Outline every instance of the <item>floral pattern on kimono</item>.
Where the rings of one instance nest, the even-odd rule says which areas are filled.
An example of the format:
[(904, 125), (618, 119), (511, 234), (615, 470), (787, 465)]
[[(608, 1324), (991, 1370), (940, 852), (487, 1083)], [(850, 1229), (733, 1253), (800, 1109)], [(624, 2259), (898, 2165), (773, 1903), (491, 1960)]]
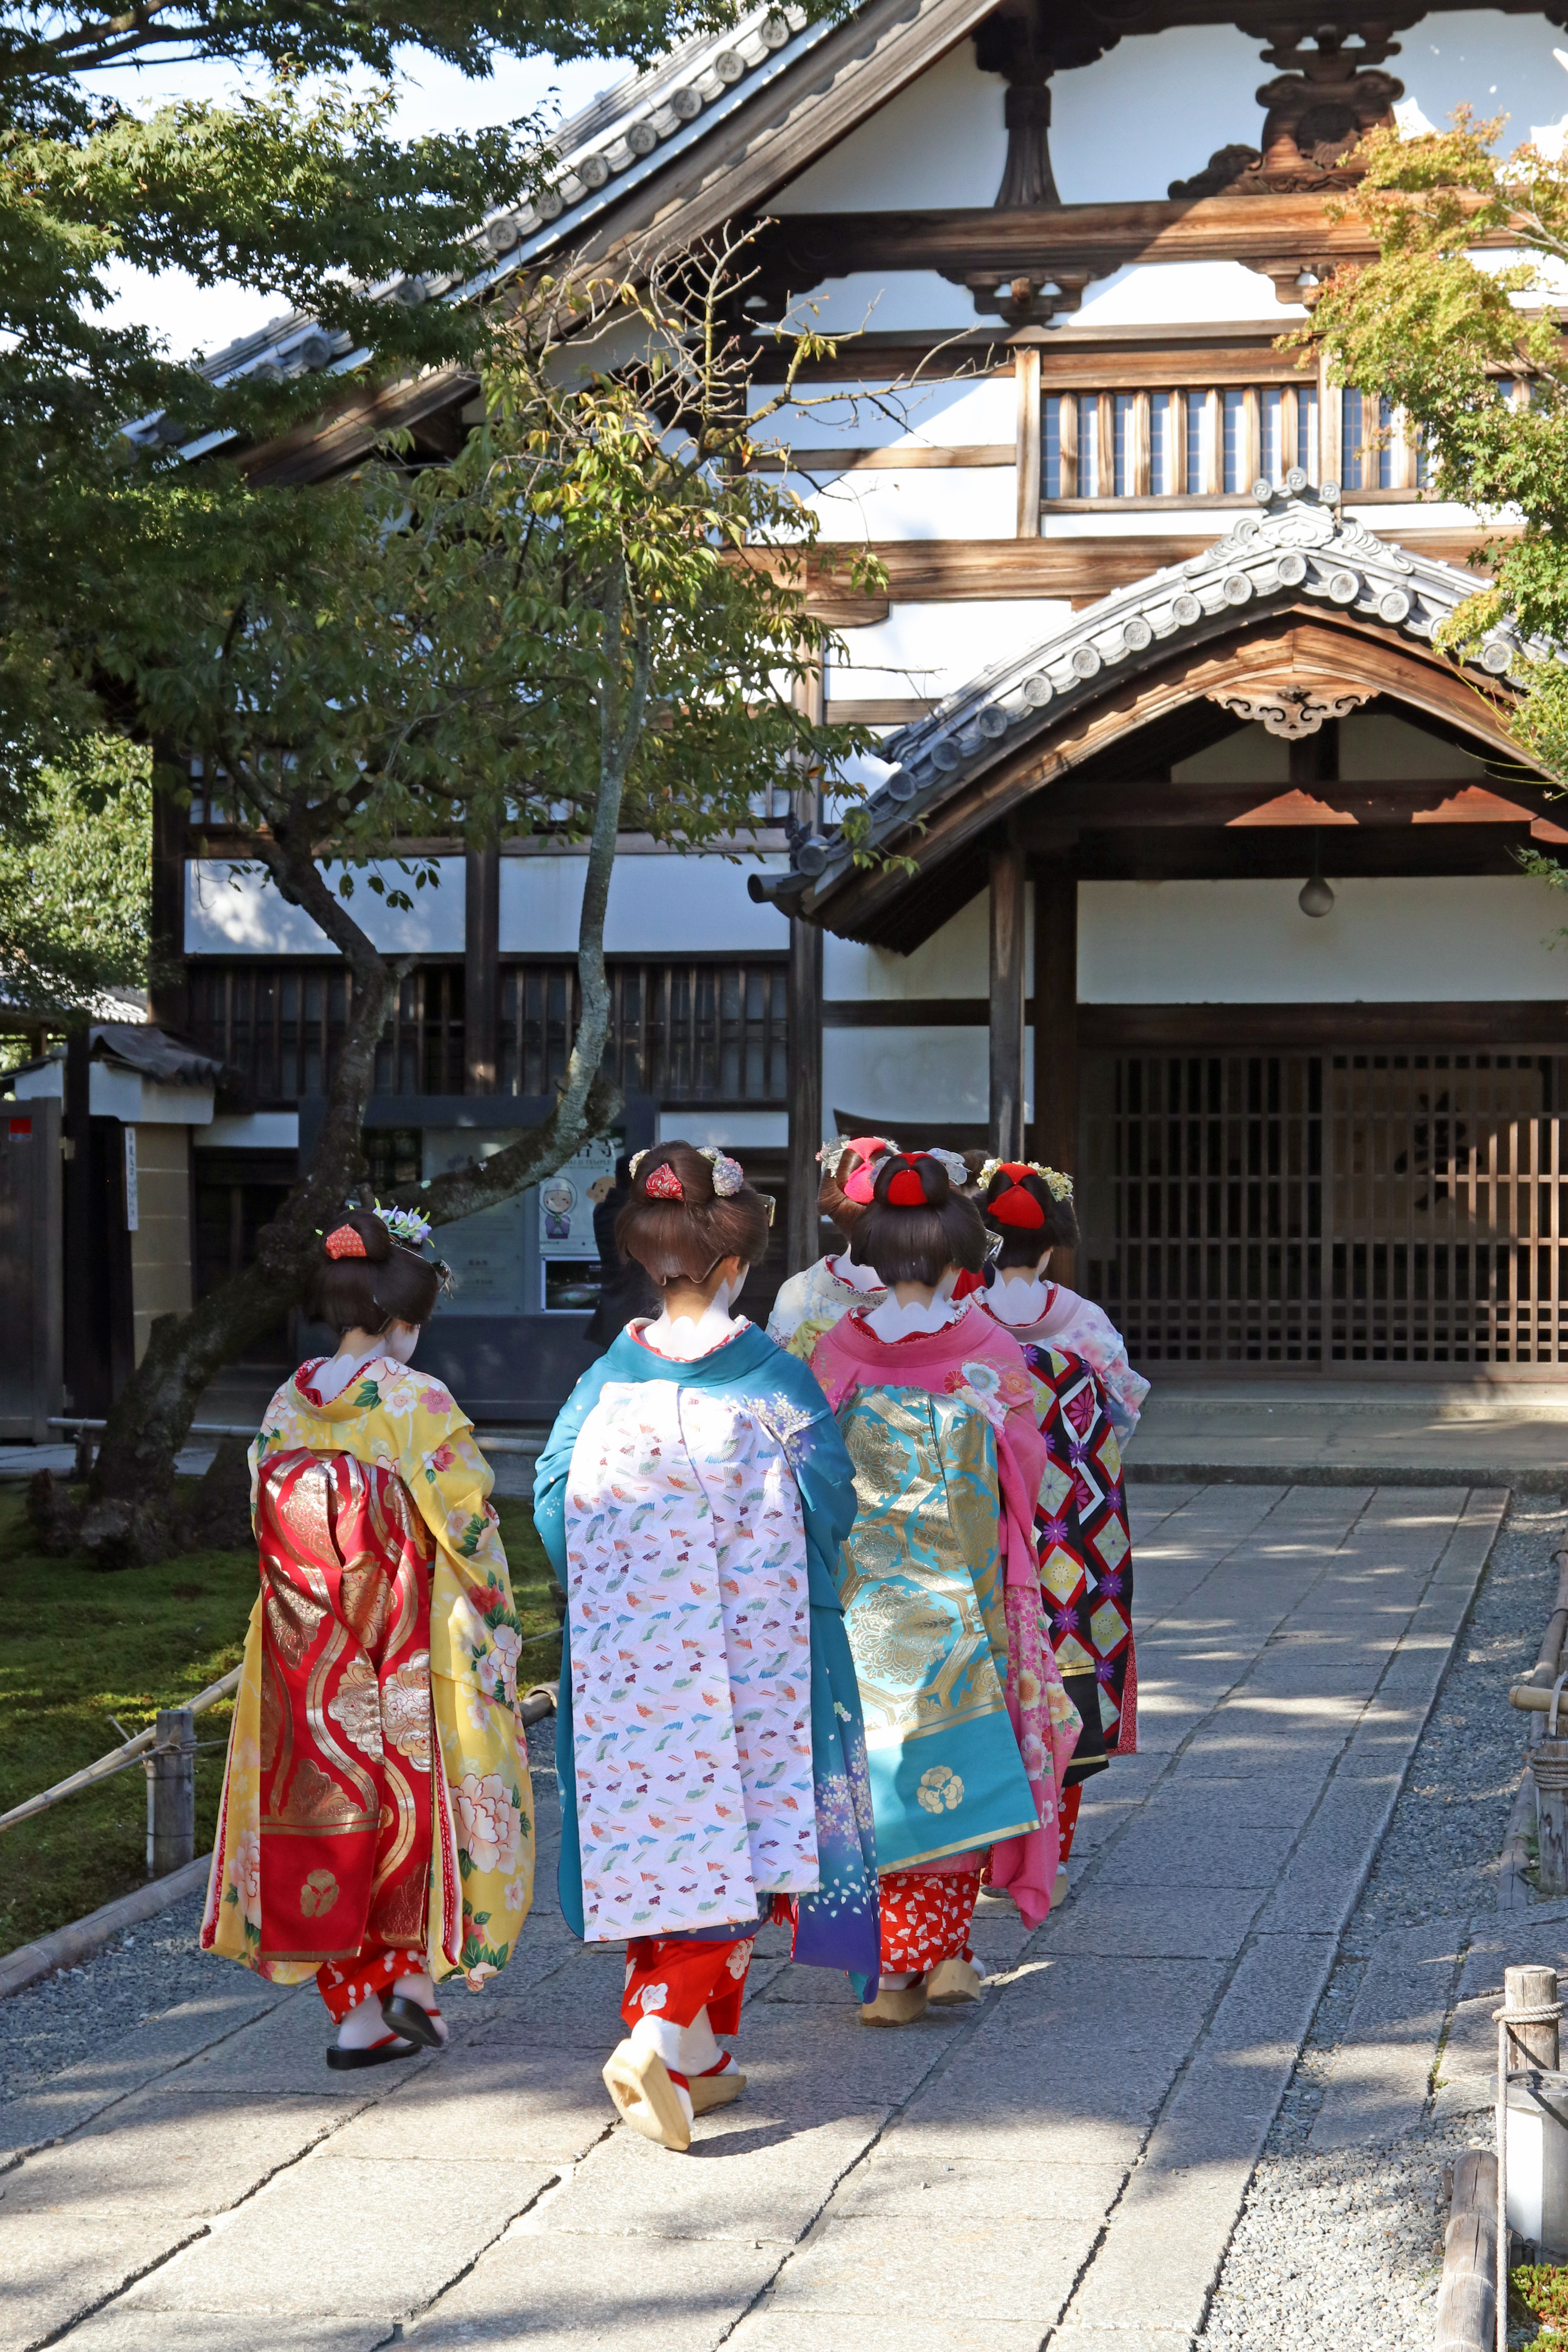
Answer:
[(767, 1326), (767, 1337), (801, 1361), (809, 1365), (817, 1339), (845, 1315), (854, 1309), (872, 1309), (884, 1302), (889, 1294), (882, 1286), (863, 1290), (834, 1271), (840, 1254), (826, 1255), (780, 1286)]
[[(773, 1897), (795, 1916), (795, 1958), (803, 1962), (876, 1976), (878, 1943), (877, 1876), (864, 1729), (856, 1679), (828, 1563), (854, 1514), (853, 1479), (837, 1429), (810, 1373), (751, 1326), (705, 1357), (685, 1364), (663, 1359), (640, 1343), (633, 1325), (584, 1377), (559, 1417), (535, 1472), (535, 1522), (558, 1577), (572, 1587), (571, 1500), (580, 1438), (607, 1390), (637, 1391), (650, 1429), (683, 1428), (700, 1442), (668, 1456), (667, 1495), (712, 1480), (731, 1441), (748, 1479), (767, 1472), (776, 1509), (797, 1514), (803, 1545), (808, 1640), (809, 1808), (815, 1828), (816, 1882)], [(556, 1754), (563, 1802), (560, 1886), (563, 1911), (575, 1933), (585, 1937), (589, 1924), (582, 1829), (586, 1792), (578, 1783), (576, 1612), (570, 1610), (564, 1634)], [(753, 1874), (748, 1837), (744, 1869), (766, 1908), (767, 1892)], [(784, 1792), (800, 1801), (801, 1784), (790, 1778)], [(681, 1545), (676, 1540), (662, 1565), (671, 1565)], [(710, 1748), (712, 1726), (696, 1727)], [(707, 1711), (697, 1689), (691, 1714)]]
[(1135, 1433), (1151, 1383), (1131, 1367), (1124, 1339), (1101, 1307), (1062, 1286), (1053, 1284), (1044, 1314), (1037, 1324), (1015, 1334), (1078, 1356), (1094, 1372), (1103, 1405), (1119, 1443), (1124, 1446)]
[[(856, 1465), (861, 1515), (838, 1571), (858, 1666), (882, 1695), (868, 1710), (879, 1843), (889, 1868), (985, 1845), (991, 1847), (993, 1880), (1008, 1887), (1031, 1927), (1047, 1915), (1060, 1852), (1058, 1827), (1060, 1681), (1044, 1626), (1031, 1522), (1046, 1458), (1036, 1423), (1035, 1385), (1020, 1351), (991, 1318), (970, 1307), (939, 1331), (882, 1342), (858, 1313), (846, 1318), (818, 1341), (812, 1367), (839, 1413)], [(963, 1820), (943, 1821), (944, 1837), (911, 1808), (963, 1806)], [(997, 1687), (994, 1703), (981, 1687), (977, 1640), (986, 1644)], [(951, 1755), (934, 1756), (933, 1727), (952, 1716)], [(994, 1742), (997, 1702), (1011, 1731), (1003, 1752)], [(921, 1394), (952, 1407), (952, 1414), (934, 1413)], [(919, 1770), (920, 1749), (931, 1757), (931, 1769)], [(977, 1603), (984, 1635), (969, 1621)]]
[[(431, 1584), (430, 1696), (441, 1761), (427, 1923), (429, 1966), (438, 1978), (461, 1969), (475, 1987), (506, 1963), (531, 1902), (535, 1824), (526, 1755), (516, 1716), (516, 1670), (522, 1640), (490, 1492), (493, 1477), (474, 1440), (471, 1424), (441, 1382), (383, 1356), (364, 1364), (341, 1396), (323, 1406), (308, 1391), (322, 1360), (312, 1360), (278, 1391), (250, 1451), (253, 1512), (260, 1465), (279, 1454), (298, 1450), (345, 1454), (397, 1474), (435, 1542)], [(315, 1973), (310, 1961), (260, 1963), (247, 1937), (249, 1889), (258, 1875), (261, 1740), (260, 1601), (249, 1623), (231, 1735), (203, 1934), (204, 1945), (280, 1981), (299, 1981)]]
[(810, 1729), (810, 1642), (804, 1534), (797, 1487), (781, 1446), (754, 1417), (720, 1392), (644, 1381), (605, 1383), (574, 1444), (565, 1498), (578, 1822), (585, 1930), (592, 1942), (756, 1920), (760, 1895), (809, 1892), (818, 1882)]

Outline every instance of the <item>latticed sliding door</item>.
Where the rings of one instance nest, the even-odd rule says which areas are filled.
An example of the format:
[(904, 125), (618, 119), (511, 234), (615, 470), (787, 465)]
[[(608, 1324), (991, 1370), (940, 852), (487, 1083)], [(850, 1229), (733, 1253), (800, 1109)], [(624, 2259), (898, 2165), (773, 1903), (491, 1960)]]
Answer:
[(1568, 1361), (1562, 1117), (1568, 1057), (1553, 1055), (1364, 1051), (1329, 1045), (1286, 1053), (1218, 1047), (1086, 1057), (1079, 1189), (1087, 1286), (1124, 1328), (1134, 1361), (1226, 1364), (1555, 1364)]

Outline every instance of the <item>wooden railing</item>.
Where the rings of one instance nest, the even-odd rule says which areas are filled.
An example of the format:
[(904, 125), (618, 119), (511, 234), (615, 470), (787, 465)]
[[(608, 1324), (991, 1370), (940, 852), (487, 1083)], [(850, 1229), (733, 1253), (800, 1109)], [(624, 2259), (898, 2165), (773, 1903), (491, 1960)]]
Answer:
[[(1045, 501), (1138, 498), (1181, 499), (1246, 493), (1260, 477), (1279, 484), (1292, 467), (1300, 467), (1313, 484), (1325, 474), (1319, 392), (1314, 385), (1289, 383), (1047, 393), (1044, 397), (1041, 444), (1042, 496)], [(1426, 484), (1425, 453), (1396, 432), (1392, 407), (1349, 389), (1332, 393), (1333, 457), (1340, 485), (1346, 490), (1418, 488)], [(1386, 446), (1374, 446), (1377, 435), (1394, 433)]]

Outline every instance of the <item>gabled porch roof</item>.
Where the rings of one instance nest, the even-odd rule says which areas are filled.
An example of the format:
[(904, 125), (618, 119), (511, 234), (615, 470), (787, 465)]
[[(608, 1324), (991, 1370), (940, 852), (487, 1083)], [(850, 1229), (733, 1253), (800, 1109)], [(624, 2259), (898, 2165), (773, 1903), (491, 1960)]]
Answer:
[(1493, 631), (1468, 666), (1433, 649), (1434, 630), (1481, 585), (1474, 574), (1406, 551), (1342, 515), (1337, 485), (1313, 489), (1293, 470), (1283, 488), (1257, 484), (1258, 513), (1244, 516), (1203, 554), (1151, 574), (1071, 615), (1026, 653), (997, 662), (882, 746), (896, 769), (869, 796), (870, 847), (913, 859), (921, 875), (860, 866), (842, 828), (796, 842), (791, 873), (752, 889), (846, 936), (892, 940), (900, 899), (1006, 820), (1023, 801), (1184, 705), (1205, 698), (1283, 734), (1304, 733), (1340, 699), (1348, 710), (1378, 695), (1395, 698), (1417, 719), (1468, 737), (1478, 753), (1521, 764), (1506, 726), (1511, 664), (1524, 648), (1511, 629)]

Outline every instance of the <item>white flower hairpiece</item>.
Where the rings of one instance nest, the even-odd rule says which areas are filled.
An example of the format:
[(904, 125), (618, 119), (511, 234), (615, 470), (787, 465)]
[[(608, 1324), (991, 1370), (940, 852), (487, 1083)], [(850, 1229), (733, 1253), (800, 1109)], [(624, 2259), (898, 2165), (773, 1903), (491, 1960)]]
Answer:
[(430, 1222), (413, 1210), (382, 1206), (377, 1201), (374, 1205), (374, 1213), (379, 1218), (394, 1239), (405, 1247), (416, 1251), (422, 1248), (429, 1238), (432, 1229)]
[(969, 1171), (962, 1155), (941, 1147), (924, 1147), (921, 1156), (931, 1158), (943, 1167), (952, 1186), (961, 1187), (969, 1181)]
[(648, 1156), (647, 1149), (643, 1149), (635, 1153), (629, 1160), (629, 1175), (635, 1180), (643, 1162)]
[(745, 1184), (744, 1170), (737, 1160), (715, 1147), (701, 1147), (699, 1153), (711, 1165), (714, 1193), (721, 1198), (733, 1197)]
[(845, 1154), (851, 1147), (851, 1139), (839, 1134), (825, 1139), (821, 1148), (816, 1156), (817, 1163), (830, 1178), (837, 1177), (838, 1166)]

